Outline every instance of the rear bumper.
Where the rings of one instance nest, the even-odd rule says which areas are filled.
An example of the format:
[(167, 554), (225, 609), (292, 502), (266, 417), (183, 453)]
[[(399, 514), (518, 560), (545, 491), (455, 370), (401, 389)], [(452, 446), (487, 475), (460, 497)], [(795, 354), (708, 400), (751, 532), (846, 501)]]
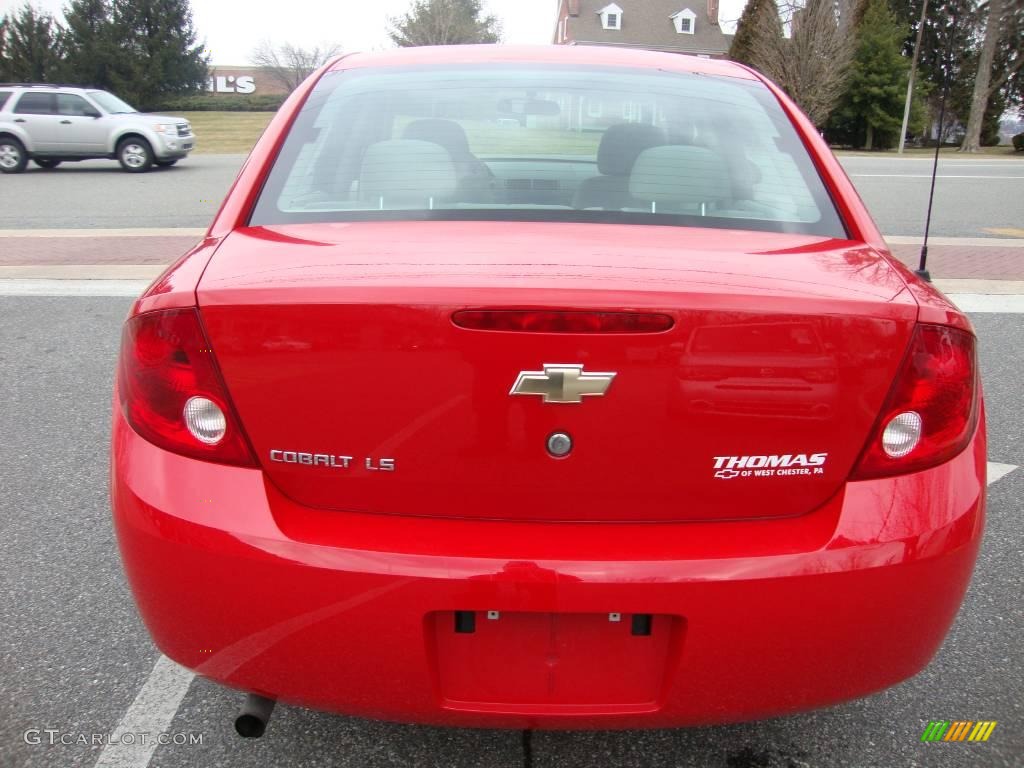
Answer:
[[(408, 518), (328, 512), (301, 507), (281, 495), (259, 472), (199, 462), (162, 451), (137, 437), (115, 408), (111, 487), (115, 523), (125, 567), (145, 623), (164, 654), (223, 684), (315, 708), (375, 718), (464, 726), (562, 728), (660, 727), (753, 719), (822, 706), (877, 691), (919, 672), (936, 652), (956, 615), (975, 560), (983, 526), (985, 447), (981, 431), (966, 452), (941, 467), (901, 478), (850, 484), (820, 510), (796, 519), (753, 522), (665, 524), (548, 524)], [(451, 611), (476, 611), (476, 633), (456, 634)], [(654, 614), (652, 636), (631, 636), (629, 616)], [(610, 612), (624, 614), (620, 625), (607, 621)]]

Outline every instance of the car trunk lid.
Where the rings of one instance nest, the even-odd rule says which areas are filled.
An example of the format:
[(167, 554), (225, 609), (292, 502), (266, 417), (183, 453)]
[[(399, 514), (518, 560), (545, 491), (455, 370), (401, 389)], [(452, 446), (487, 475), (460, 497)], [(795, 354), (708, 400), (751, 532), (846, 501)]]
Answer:
[[(867, 437), (898, 368), (918, 311), (896, 270), (865, 245), (810, 236), (646, 226), (462, 222), (360, 223), (246, 228), (229, 235), (214, 257), (197, 289), (204, 323), (239, 415), (267, 476), (297, 502), (319, 507), (394, 514), (530, 520), (717, 520), (798, 515), (813, 510), (841, 488)], [(463, 310), (658, 314), (673, 320), (666, 332), (632, 333), (482, 330), (459, 327), (451, 318)], [(607, 383), (604, 392), (552, 403), (544, 391), (564, 392), (565, 375), (576, 381), (581, 373)], [(553, 432), (572, 438), (570, 455), (556, 459), (546, 448)], [(540, 391), (512, 394), (524, 377)]]

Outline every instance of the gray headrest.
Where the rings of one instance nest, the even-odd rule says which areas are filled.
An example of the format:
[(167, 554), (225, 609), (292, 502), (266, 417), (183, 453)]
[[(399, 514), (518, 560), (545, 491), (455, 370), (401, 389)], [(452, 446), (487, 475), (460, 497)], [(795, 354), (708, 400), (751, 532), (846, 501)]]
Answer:
[(472, 157), (467, 136), (462, 126), (452, 120), (438, 119), (421, 119), (408, 124), (403, 132), (403, 139), (426, 141), (437, 144), (445, 148), (456, 161)]
[(378, 142), (368, 148), (362, 161), (359, 183), (359, 195), (364, 200), (376, 200), (383, 197), (385, 208), (392, 203), (426, 203), (430, 198), (439, 201), (453, 194), (457, 186), (457, 178), (454, 164), (449, 154), (443, 147), (431, 142), (401, 139)]
[(637, 157), (645, 150), (665, 144), (666, 138), (662, 130), (654, 126), (635, 123), (619, 123), (611, 126), (605, 131), (601, 139), (597, 155), (598, 169), (601, 174), (615, 176), (629, 176)]
[(637, 159), (630, 177), (629, 191), (632, 196), (641, 200), (672, 204), (692, 205), (722, 201), (731, 198), (731, 180), (727, 162), (718, 154), (705, 148), (681, 145), (667, 145), (646, 150)]

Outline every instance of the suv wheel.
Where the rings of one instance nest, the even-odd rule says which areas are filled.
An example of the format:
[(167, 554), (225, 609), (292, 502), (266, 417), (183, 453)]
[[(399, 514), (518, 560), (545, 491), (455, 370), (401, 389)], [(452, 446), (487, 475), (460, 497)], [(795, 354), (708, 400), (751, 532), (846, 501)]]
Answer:
[(33, 162), (40, 167), (44, 169), (52, 169), (60, 165), (61, 161), (56, 159), (42, 158), (33, 158)]
[(28, 158), (23, 145), (16, 139), (9, 137), (2, 137), (0, 140), (0, 172), (7, 174), (20, 173), (24, 170), (27, 164)]
[(138, 173), (150, 170), (154, 161), (153, 152), (148, 142), (142, 138), (130, 137), (120, 141), (117, 150), (117, 157), (123, 169), (128, 172)]

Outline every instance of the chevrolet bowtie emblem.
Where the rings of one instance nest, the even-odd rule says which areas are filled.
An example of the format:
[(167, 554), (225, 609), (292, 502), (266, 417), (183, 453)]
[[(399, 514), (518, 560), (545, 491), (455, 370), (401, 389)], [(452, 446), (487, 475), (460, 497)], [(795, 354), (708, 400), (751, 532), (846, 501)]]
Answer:
[(544, 364), (544, 371), (520, 371), (509, 395), (542, 395), (544, 403), (581, 403), (584, 396), (604, 396), (616, 374), (612, 372), (584, 372), (583, 365), (567, 364)]

